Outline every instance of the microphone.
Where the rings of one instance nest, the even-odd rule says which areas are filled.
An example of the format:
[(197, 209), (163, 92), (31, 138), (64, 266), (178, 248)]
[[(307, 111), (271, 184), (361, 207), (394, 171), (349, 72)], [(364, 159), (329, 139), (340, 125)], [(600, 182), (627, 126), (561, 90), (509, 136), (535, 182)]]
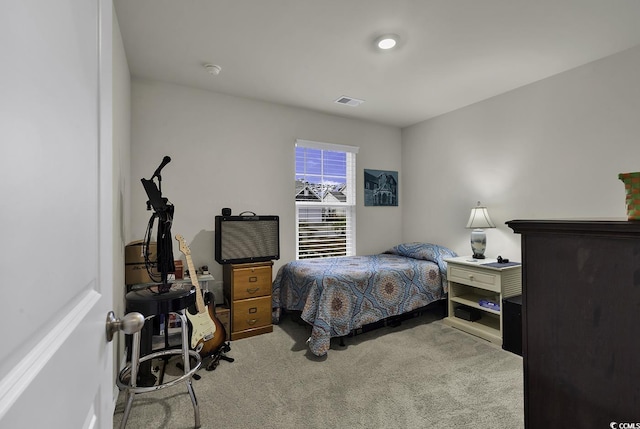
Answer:
[(151, 178), (152, 180), (155, 176), (156, 177), (160, 176), (160, 172), (164, 166), (170, 162), (171, 160), (172, 159), (168, 156), (164, 156), (164, 157), (161, 163), (155, 171), (152, 177)]

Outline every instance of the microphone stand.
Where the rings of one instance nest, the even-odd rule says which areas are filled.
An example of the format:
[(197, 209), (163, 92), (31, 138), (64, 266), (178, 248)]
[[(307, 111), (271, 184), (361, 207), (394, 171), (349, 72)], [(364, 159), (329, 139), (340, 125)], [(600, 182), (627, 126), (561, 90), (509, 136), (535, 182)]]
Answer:
[[(159, 287), (159, 292), (168, 291), (172, 285), (168, 281), (168, 272), (175, 270), (172, 254), (172, 247), (171, 226), (173, 219), (174, 205), (167, 205), (165, 210), (160, 211), (157, 215), (159, 220), (157, 234), (157, 247), (158, 263), (161, 276), (161, 284)], [(161, 188), (162, 178), (158, 173), (158, 191), (162, 194)]]
[[(172, 160), (169, 156), (165, 156), (160, 164), (150, 179), (141, 179), (142, 183), (149, 198), (147, 202), (147, 211), (153, 207), (154, 213), (150, 221), (149, 234), (155, 217), (159, 218), (157, 234), (157, 258), (158, 268), (161, 274), (161, 283), (158, 287), (159, 292), (165, 292), (169, 290), (171, 285), (168, 282), (168, 273), (176, 271), (173, 259), (173, 244), (171, 234), (171, 225), (173, 220), (174, 206), (168, 202), (168, 198), (163, 198), (161, 188), (162, 180), (161, 169)], [(158, 187), (153, 180), (157, 177), (158, 179)]]
[[(150, 219), (146, 236), (147, 240), (145, 254), (145, 262), (148, 262), (149, 242), (152, 233), (154, 218), (158, 219), (156, 258), (157, 266), (161, 276), (161, 282), (157, 286), (157, 294), (168, 293), (173, 285), (168, 282), (168, 272), (175, 272), (172, 247), (171, 227), (173, 219), (174, 207), (167, 199), (162, 197), (161, 185), (162, 179), (160, 170), (170, 161), (170, 157), (165, 157), (162, 163), (149, 180), (143, 178), (141, 180), (149, 199), (146, 204), (149, 211), (154, 209)], [(151, 370), (151, 361), (140, 364), (139, 373), (141, 386), (151, 386), (155, 384), (156, 379)], [(143, 329), (141, 343), (141, 352), (147, 354), (153, 352), (152, 340), (153, 328), (145, 326)], [(170, 347), (168, 333), (169, 313), (163, 315), (165, 324), (164, 335), (164, 344), (166, 350)], [(164, 371), (168, 358), (165, 357), (162, 371), (160, 375), (160, 385), (163, 381)], [(153, 182), (154, 177), (158, 177), (158, 186)]]

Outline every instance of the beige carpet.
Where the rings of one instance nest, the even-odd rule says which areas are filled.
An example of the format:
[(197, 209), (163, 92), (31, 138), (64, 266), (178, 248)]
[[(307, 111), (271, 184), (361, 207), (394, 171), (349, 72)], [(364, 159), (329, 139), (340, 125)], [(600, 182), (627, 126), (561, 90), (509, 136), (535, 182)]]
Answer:
[[(325, 358), (315, 358), (304, 345), (311, 329), (286, 318), (272, 333), (232, 342), (229, 356), (235, 358), (235, 363), (221, 362), (215, 371), (200, 370), (201, 379), (193, 382), (200, 408), (201, 427), (206, 429), (265, 428), (490, 428), (523, 428), (523, 400), (522, 359), (490, 343), (447, 326), (430, 313), (404, 322), (398, 328), (386, 327), (345, 340), (346, 346), (341, 348), (337, 339), (332, 339), (332, 348)], [(192, 428), (194, 424), (193, 408), (185, 385), (181, 384), (159, 391), (137, 395), (126, 428)], [(123, 412), (123, 396), (121, 392), (114, 416), (114, 428), (119, 427)], [(174, 361), (170, 361), (167, 374), (178, 374)]]

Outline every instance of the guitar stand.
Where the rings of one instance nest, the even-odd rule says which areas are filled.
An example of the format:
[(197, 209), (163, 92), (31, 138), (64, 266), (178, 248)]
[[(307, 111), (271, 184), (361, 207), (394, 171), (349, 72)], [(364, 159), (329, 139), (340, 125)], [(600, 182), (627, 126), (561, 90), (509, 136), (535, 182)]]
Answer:
[(225, 341), (218, 349), (218, 350), (211, 355), (212, 360), (207, 364), (206, 369), (208, 371), (212, 371), (216, 369), (218, 365), (220, 360), (223, 360), (231, 363), (235, 361), (235, 359), (225, 355), (230, 351), (230, 343)]
[[(221, 344), (217, 349), (206, 356), (202, 357), (202, 362), (206, 359), (210, 359), (209, 363), (205, 366), (207, 371), (212, 371), (216, 369), (219, 364), (219, 360), (223, 360), (232, 363), (235, 359), (225, 355), (230, 351), (230, 342), (227, 341)], [(214, 305), (213, 298), (213, 294), (208, 291), (203, 292), (203, 297), (205, 306)], [(195, 374), (191, 377), (196, 380), (199, 380), (202, 376)], [(182, 363), (178, 362), (176, 366), (180, 369), (184, 369)], [(168, 339), (166, 336), (166, 329), (165, 331), (165, 345), (168, 345)], [(225, 338), (226, 334), (224, 327), (222, 325), (222, 333)], [(163, 367), (162, 376), (164, 373), (164, 365)]]
[[(230, 351), (230, 342), (225, 342), (213, 353), (202, 359), (207, 359), (212, 358), (205, 368), (208, 371), (212, 371), (216, 369), (219, 364), (220, 359), (231, 363), (235, 361), (235, 359), (225, 355)], [(198, 380), (202, 377), (197, 374), (194, 374), (193, 378)], [(182, 363), (176, 363), (177, 367), (181, 369), (183, 368)]]
[[(201, 378), (201, 377), (197, 372), (193, 374), (192, 378), (195, 380), (200, 380)], [(184, 370), (184, 367), (182, 363), (178, 362), (177, 364), (176, 362), (176, 367), (179, 369)]]
[[(230, 351), (230, 342), (227, 341), (220, 345), (214, 352), (210, 354), (207, 358), (211, 357), (211, 361), (205, 367), (207, 371), (212, 371), (216, 369), (219, 364), (219, 361), (222, 360), (232, 363), (235, 359), (225, 355)], [(206, 306), (212, 305), (215, 307), (214, 297), (212, 292), (208, 291), (203, 293)], [(224, 334), (226, 338), (226, 331)]]

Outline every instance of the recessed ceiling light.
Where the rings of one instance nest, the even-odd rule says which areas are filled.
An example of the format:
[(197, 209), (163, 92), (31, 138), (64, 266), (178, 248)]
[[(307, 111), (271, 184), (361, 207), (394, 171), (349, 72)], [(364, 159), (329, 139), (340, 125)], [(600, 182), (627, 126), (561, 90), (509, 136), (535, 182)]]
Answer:
[(388, 50), (394, 48), (397, 44), (399, 36), (394, 34), (387, 34), (382, 36), (381, 36), (376, 39), (375, 43), (378, 48), (382, 50)]

